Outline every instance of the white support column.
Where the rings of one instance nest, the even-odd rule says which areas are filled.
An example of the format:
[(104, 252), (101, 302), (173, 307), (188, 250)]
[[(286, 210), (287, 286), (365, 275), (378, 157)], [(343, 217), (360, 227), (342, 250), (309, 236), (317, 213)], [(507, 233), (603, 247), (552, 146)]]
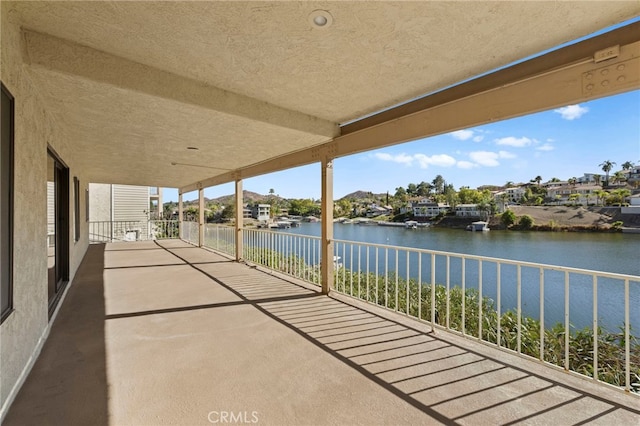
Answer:
[(322, 214), (321, 224), (322, 228), (321, 233), (321, 276), (322, 294), (328, 294), (332, 289), (334, 284), (333, 235), (333, 158), (324, 157), (321, 163), (321, 184), (322, 188), (321, 199), (321, 216)]
[(244, 217), (243, 210), (243, 189), (242, 180), (236, 180), (235, 183), (235, 243), (235, 257), (236, 261), (240, 261), (243, 257), (243, 239), (242, 241), (243, 233), (242, 231), (243, 227), (243, 221)]
[(204, 189), (200, 187), (199, 192), (199, 247), (202, 247), (204, 244), (204, 229), (205, 231), (204, 224)]
[(178, 223), (179, 229), (179, 238), (183, 240), (183, 223), (184, 219), (183, 202), (183, 194), (179, 191), (178, 198), (178, 217), (179, 225)]

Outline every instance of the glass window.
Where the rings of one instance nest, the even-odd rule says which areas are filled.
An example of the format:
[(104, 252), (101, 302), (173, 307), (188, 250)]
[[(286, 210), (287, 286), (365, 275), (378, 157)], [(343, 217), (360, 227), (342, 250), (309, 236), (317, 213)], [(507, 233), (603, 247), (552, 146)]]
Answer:
[(1, 119), (0, 128), (1, 138), (0, 161), (0, 288), (0, 324), (9, 316), (13, 309), (13, 186), (13, 156), (14, 134), (14, 99), (5, 86), (1, 83), (1, 104), (0, 111)]

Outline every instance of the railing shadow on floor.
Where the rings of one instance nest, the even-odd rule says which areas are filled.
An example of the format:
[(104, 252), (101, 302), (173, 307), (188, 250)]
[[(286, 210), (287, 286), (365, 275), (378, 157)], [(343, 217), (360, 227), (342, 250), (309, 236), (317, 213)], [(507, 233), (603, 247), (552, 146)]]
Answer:
[[(584, 424), (615, 413), (622, 414), (621, 418), (638, 419), (640, 410), (614, 402), (596, 393), (552, 379), (548, 376), (509, 364), (500, 359), (469, 348), (470, 344), (458, 343), (446, 337), (446, 332), (436, 335), (376, 313), (375, 308), (356, 306), (357, 302), (327, 297), (309, 297), (310, 288), (285, 278), (277, 278), (278, 288), (265, 288), (265, 279), (258, 283), (248, 274), (237, 274), (224, 277), (216, 276), (178, 255), (170, 248), (164, 248), (177, 257), (267, 316), (293, 331), (318, 348), (326, 352), (435, 420), (448, 424), (485, 422), (490, 419), (495, 423), (508, 425), (524, 421), (569, 422), (573, 424)], [(278, 293), (282, 296), (267, 298), (263, 296)], [(274, 276), (266, 271), (259, 271), (266, 276)], [(297, 295), (285, 295), (293, 289)]]

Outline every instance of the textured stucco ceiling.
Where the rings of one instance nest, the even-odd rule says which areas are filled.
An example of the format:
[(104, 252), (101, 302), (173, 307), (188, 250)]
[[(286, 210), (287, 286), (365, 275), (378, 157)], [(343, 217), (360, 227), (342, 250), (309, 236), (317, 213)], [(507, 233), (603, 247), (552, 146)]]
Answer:
[[(179, 78), (228, 92), (231, 105), (248, 99), (247, 114), (237, 114), (228, 107), (220, 108), (118, 84), (122, 76), (101, 80), (89, 71), (85, 74), (87, 55), (76, 55), (80, 72), (55, 65), (55, 51), (33, 67), (33, 74), (59, 121), (69, 127), (69, 134), (94, 165), (94, 180), (179, 186), (216, 174), (218, 169), (182, 166), (167, 170), (171, 162), (205, 165), (222, 169), (234, 169), (329, 140), (331, 135), (303, 124), (311, 121), (343, 123), (439, 89), (592, 32), (638, 14), (638, 2), (596, 2), (21, 2), (12, 4), (13, 16), (25, 30), (66, 40), (107, 54), (119, 63), (125, 76), (131, 61), (176, 77), (168, 80), (179, 90)], [(333, 25), (323, 30), (310, 27), (308, 15), (317, 8), (331, 12)], [(276, 114), (281, 120), (262, 120), (255, 112), (263, 104), (282, 110)], [(201, 147), (197, 154), (184, 149), (193, 145)]]

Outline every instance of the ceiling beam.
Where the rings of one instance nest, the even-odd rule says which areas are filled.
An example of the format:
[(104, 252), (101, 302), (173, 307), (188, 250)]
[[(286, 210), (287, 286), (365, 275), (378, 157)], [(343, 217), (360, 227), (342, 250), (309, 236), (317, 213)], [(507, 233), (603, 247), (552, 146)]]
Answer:
[(335, 123), (296, 111), (290, 110), (249, 97), (221, 89), (207, 84), (135, 62), (66, 40), (29, 30), (23, 30), (24, 42), (24, 61), (33, 67), (42, 67), (48, 70), (151, 95), (157, 97), (200, 107), (220, 113), (228, 114), (324, 137), (331, 138), (339, 134), (339, 126)]
[[(595, 37), (602, 41), (589, 46), (603, 48), (592, 51), (584, 51), (584, 45), (575, 44), (531, 60), (536, 64), (528, 75), (519, 71), (519, 80), (506, 83), (504, 75), (512, 73), (509, 67), (468, 83), (477, 82), (481, 87), (468, 89), (472, 94), (458, 98), (451, 96), (444, 101), (441, 94), (437, 94), (439, 101), (432, 105), (426, 100), (427, 108), (344, 134), (327, 143), (262, 162), (237, 170), (220, 174), (205, 180), (180, 188), (181, 192), (189, 192), (199, 188), (216, 185), (321, 161), (322, 157), (335, 158), (493, 122), (617, 94), (640, 88), (640, 32), (636, 23), (615, 32), (620, 37), (612, 37), (610, 33)], [(602, 60), (600, 56), (611, 50), (610, 58)], [(530, 61), (516, 65), (521, 69)], [(579, 55), (570, 51), (578, 48)], [(540, 62), (546, 63), (546, 67), (539, 66)], [(452, 88), (440, 93), (457, 90)], [(492, 77), (495, 84), (490, 84)]]
[(519, 63), (509, 67), (415, 100), (350, 123), (341, 127), (341, 136), (351, 133), (453, 101), (487, 91), (497, 87), (513, 83), (544, 72), (592, 57), (594, 53), (612, 46), (629, 44), (639, 40), (640, 28), (640, 21), (606, 33)]

